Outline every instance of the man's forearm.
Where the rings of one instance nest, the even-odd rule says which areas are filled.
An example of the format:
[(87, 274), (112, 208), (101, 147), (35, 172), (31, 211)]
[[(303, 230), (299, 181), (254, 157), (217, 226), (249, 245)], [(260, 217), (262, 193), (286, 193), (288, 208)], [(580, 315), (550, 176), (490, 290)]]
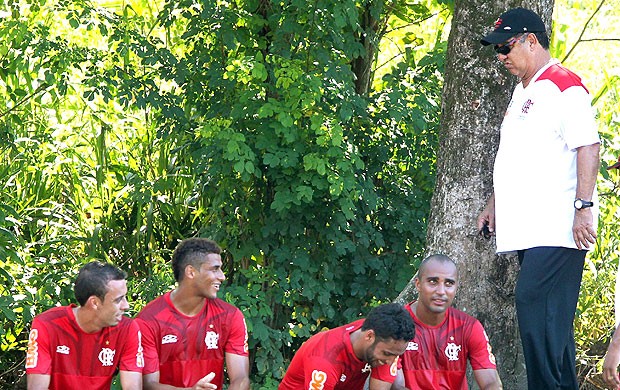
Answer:
[(581, 198), (587, 200), (591, 200), (593, 194), (600, 165), (599, 153), (600, 145), (599, 143), (591, 145), (583, 146), (577, 149), (577, 179), (576, 198)]
[(249, 390), (250, 388), (250, 383), (249, 378), (241, 378), (230, 382), (228, 389), (231, 390)]

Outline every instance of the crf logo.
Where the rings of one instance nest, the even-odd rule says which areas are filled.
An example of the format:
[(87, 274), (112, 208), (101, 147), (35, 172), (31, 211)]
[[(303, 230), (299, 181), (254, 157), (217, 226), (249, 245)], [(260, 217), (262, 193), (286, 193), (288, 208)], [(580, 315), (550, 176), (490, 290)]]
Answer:
[(327, 379), (327, 375), (325, 372), (317, 370), (313, 370), (308, 390), (322, 390)]
[(207, 331), (205, 337), (205, 343), (207, 347), (207, 349), (216, 349), (218, 348), (218, 344), (219, 336), (216, 332), (211, 331)]
[(494, 26), (494, 28), (497, 29), (502, 23), (503, 22), (501, 18), (499, 18), (495, 21)]
[(418, 344), (415, 342), (408, 342), (408, 344), (406, 350), (409, 351), (417, 351), (419, 348)]
[(98, 357), (103, 366), (112, 366), (114, 360), (115, 350), (113, 350), (109, 348), (102, 348), (101, 352), (99, 353)]
[(165, 344), (176, 343), (177, 341), (177, 337), (176, 335), (168, 334), (169, 335), (164, 335), (162, 338), (162, 342), (160, 343)]
[(454, 343), (448, 343), (448, 344), (445, 350), (445, 354), (448, 358), (449, 361), (455, 361), (459, 360), (459, 353), (461, 350), (461, 346), (458, 346)]
[(532, 99), (529, 99), (523, 104), (522, 109), (522, 113), (527, 114), (529, 110), (534, 103), (530, 100)]

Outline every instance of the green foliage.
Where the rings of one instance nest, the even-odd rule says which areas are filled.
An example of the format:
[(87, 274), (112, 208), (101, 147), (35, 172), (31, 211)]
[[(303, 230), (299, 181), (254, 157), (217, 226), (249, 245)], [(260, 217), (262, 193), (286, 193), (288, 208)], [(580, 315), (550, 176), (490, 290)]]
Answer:
[(398, 3), (388, 10), (383, 3), (344, 1), (304, 2), (167, 2), (156, 5), (141, 1), (105, 9), (87, 1), (51, 1), (34, 4), (11, 3), (11, 15), (0, 20), (0, 33), (14, 38), (1, 44), (0, 98), (7, 109), (0, 114), (1, 155), (0, 240), (3, 257), (1, 294), (3, 367), (17, 367), (5, 381), (20, 376), (28, 324), (35, 313), (73, 300), (71, 283), (79, 266), (94, 258), (115, 262), (130, 273), (131, 314), (174, 285), (167, 260), (179, 239), (196, 235), (212, 237), (226, 249), (227, 300), (244, 310), (250, 332), (253, 383), (260, 388), (274, 388), (298, 345), (320, 328), (336, 326), (366, 313), (372, 305), (393, 299), (411, 277), (416, 259), (422, 252), (433, 182), (444, 46), (432, 35), (426, 57), (411, 46), (366, 90), (360, 80), (373, 74), (374, 52), (395, 9), (411, 23), (429, 16), (429, 8)]

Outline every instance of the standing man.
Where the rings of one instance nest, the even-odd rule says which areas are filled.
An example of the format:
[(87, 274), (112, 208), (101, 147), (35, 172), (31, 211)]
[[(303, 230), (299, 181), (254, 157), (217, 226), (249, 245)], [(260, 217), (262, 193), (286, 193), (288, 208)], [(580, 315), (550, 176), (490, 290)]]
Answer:
[(94, 261), (85, 265), (80, 271), (74, 285), (75, 296), (80, 306), (73, 305), (52, 308), (34, 318), (30, 332), (26, 360), (27, 390), (49, 389), (53, 390), (78, 389), (109, 390), (116, 370), (120, 368), (120, 381), (123, 389), (142, 390), (142, 370), (144, 359), (140, 342), (140, 331), (137, 323), (122, 314), (129, 309), (127, 298), (126, 273), (110, 264)]
[(433, 390), (463, 390), (468, 388), (466, 377), (467, 362), (470, 362), (476, 382), (481, 390), (497, 390), (503, 388), (496, 367), (495, 359), (485, 331), (481, 323), (470, 315), (451, 307), (458, 287), (458, 277), (457, 268), (452, 259), (443, 255), (431, 255), (421, 262), (414, 284), (418, 292), (418, 300), (407, 305), (407, 309), (415, 323), (416, 335), (401, 358), (402, 370), (399, 370), (397, 384), (402, 384), (403, 378), (406, 389)]
[(215, 242), (205, 238), (192, 238), (181, 241), (172, 254), (173, 273), (178, 285), (176, 289), (161, 296), (148, 304), (136, 317), (142, 330), (145, 359), (144, 376), (144, 389), (221, 389), (224, 381), (224, 362), (230, 382), (228, 390), (248, 390), (250, 386), (249, 376), (248, 335), (244, 317), (239, 309), (218, 298), (217, 294), (225, 277), (222, 270), (221, 249)]
[(549, 41), (542, 18), (530, 10), (516, 8), (503, 13), (496, 22), (493, 30), (480, 41), (484, 45), (493, 45), (498, 59), (510, 73), (519, 78), (500, 130), (500, 143), (494, 166), (494, 191), (477, 221), (478, 229), (486, 228), (496, 236), (497, 253), (516, 252), (521, 266), (516, 288), (516, 309), (526, 365), (529, 389), (578, 389), (575, 367), (575, 350), (573, 323), (586, 253), (596, 239), (597, 204), (595, 186), (599, 163), (599, 142), (589, 93), (579, 77), (559, 64), (549, 53)]
[(365, 320), (361, 319), (347, 325), (316, 334), (306, 341), (295, 354), (278, 390), (320, 389), (325, 390), (362, 390), (370, 374), (370, 390), (389, 389), (396, 376), (398, 358), (405, 350), (408, 343), (414, 336), (414, 326), (410, 316), (401, 304), (391, 303), (373, 308)]

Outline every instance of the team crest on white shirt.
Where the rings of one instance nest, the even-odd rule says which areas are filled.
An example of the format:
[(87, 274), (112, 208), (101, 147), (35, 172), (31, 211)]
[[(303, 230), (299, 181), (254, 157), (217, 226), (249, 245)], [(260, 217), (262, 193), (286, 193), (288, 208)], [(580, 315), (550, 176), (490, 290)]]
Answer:
[(527, 114), (532, 106), (534, 105), (534, 102), (530, 99), (529, 99), (523, 104), (522, 108), (522, 112), (523, 114)]
[(205, 342), (207, 349), (218, 349), (218, 346), (219, 334), (213, 331), (207, 331), (205, 337)]
[(112, 366), (114, 361), (115, 352), (116, 351), (109, 348), (102, 348), (98, 356), (99, 359), (102, 364), (102, 366), (106, 367), (108, 366)]
[(446, 356), (447, 357), (449, 361), (458, 361), (459, 359), (459, 352), (460, 352), (462, 348), (459, 344), (458, 346), (454, 343), (448, 343), (444, 351)]

